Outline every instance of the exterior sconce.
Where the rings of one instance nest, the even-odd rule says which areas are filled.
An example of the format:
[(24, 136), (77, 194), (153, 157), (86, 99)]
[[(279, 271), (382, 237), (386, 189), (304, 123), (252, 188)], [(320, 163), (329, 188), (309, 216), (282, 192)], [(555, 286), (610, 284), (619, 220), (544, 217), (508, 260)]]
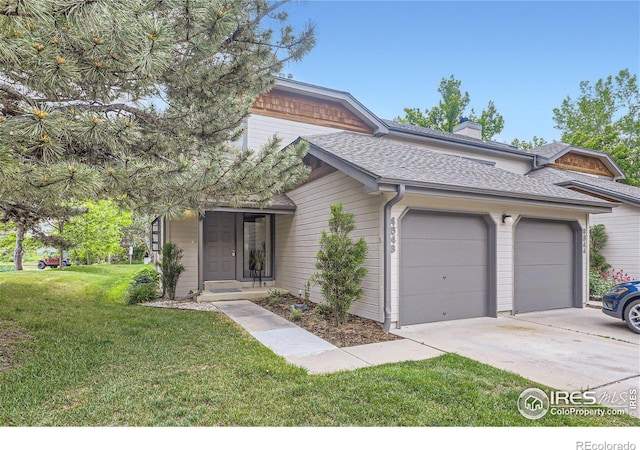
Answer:
[(502, 223), (508, 225), (512, 225), (514, 221), (512, 215), (508, 214), (503, 214), (502, 217)]

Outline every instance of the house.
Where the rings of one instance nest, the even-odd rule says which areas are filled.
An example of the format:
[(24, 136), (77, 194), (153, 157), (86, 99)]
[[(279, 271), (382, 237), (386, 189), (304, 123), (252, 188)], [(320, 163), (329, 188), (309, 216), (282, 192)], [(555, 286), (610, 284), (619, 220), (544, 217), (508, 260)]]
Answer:
[(614, 203), (618, 205), (610, 214), (600, 214), (591, 216), (591, 225), (604, 224), (609, 237), (608, 245), (601, 251), (613, 268), (624, 271), (634, 279), (640, 279), (640, 188), (620, 183), (626, 176), (608, 154), (561, 143), (552, 143), (530, 150), (535, 156), (534, 168), (528, 176)]
[[(234, 209), (221, 204), (204, 215), (156, 223), (161, 241), (172, 241), (184, 250), (185, 271), (180, 279), (178, 294), (212, 288), (214, 281), (234, 281), (238, 287), (256, 284), (250, 256), (260, 249), (266, 254), (261, 283), (298, 293), (312, 275), (321, 231), (327, 228), (330, 205), (342, 200), (346, 210), (356, 215), (355, 237), (364, 237), (369, 248), (363, 298), (352, 306), (352, 313), (384, 323), (385, 329), (420, 323), (569, 307), (582, 307), (588, 296), (588, 230), (591, 214), (609, 213), (618, 204), (526, 175), (532, 170), (536, 155), (505, 144), (481, 141), (478, 125), (465, 121), (450, 134), (380, 119), (348, 93), (288, 80), (279, 80), (273, 89), (257, 99), (246, 123), (242, 144), (255, 149), (276, 132), (286, 144), (301, 138), (310, 144), (305, 161), (312, 169), (306, 182), (276, 199), (267, 209), (256, 209), (250, 203)], [(311, 300), (321, 301), (317, 286), (311, 291)]]

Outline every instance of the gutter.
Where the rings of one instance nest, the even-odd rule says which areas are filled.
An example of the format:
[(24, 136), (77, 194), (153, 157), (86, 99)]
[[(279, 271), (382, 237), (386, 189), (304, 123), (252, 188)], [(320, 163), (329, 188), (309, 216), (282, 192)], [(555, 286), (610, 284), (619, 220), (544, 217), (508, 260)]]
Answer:
[(385, 333), (389, 333), (391, 318), (391, 266), (390, 262), (391, 256), (391, 242), (389, 228), (390, 228), (391, 208), (403, 198), (405, 193), (405, 184), (397, 184), (397, 194), (385, 204), (384, 209), (384, 297), (384, 316), (383, 329)]

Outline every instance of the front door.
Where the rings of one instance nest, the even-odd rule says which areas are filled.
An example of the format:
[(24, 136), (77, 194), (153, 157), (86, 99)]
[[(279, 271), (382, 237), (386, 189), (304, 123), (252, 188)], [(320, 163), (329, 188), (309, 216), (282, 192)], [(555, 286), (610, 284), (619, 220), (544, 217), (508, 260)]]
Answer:
[(206, 212), (204, 224), (204, 279), (212, 281), (221, 280), (235, 280), (236, 276), (235, 263), (235, 213), (219, 212)]

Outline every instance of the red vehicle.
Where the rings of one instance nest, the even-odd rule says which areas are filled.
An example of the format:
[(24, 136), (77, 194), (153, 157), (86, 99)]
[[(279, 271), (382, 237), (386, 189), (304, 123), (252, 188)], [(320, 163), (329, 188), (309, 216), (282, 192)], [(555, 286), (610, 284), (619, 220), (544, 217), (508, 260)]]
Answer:
[[(46, 258), (39, 260), (37, 266), (38, 269), (43, 270), (47, 267), (51, 267), (56, 268), (60, 265), (60, 258)], [(64, 258), (62, 261), (64, 267), (71, 266), (71, 263), (68, 258)]]

